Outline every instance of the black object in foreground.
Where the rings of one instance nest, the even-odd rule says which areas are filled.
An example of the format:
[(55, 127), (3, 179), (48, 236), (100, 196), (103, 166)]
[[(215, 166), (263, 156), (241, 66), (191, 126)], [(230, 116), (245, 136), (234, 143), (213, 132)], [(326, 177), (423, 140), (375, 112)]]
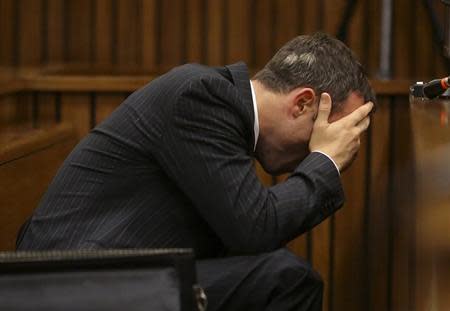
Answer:
[(450, 87), (449, 81), (449, 77), (447, 77), (440, 79), (436, 79), (424, 84), (423, 89), (423, 93), (427, 98), (432, 99), (441, 95)]
[(24, 252), (0, 252), (0, 306), (1, 310), (24, 311), (88, 310), (181, 310), (198, 310), (197, 299), (199, 288), (196, 284), (196, 275), (193, 251), (189, 249), (131, 249), (127, 250), (99, 250)]

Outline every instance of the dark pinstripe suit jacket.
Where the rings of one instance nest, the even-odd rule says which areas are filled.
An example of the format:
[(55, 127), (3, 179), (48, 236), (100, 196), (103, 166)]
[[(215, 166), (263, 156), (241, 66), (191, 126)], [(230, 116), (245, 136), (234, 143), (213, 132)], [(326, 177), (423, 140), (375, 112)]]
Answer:
[(18, 249), (126, 248), (135, 247), (193, 247), (199, 258), (219, 256), (225, 252), (252, 253), (273, 250), (322, 221), (343, 204), (343, 194), (339, 176), (332, 162), (320, 153), (310, 154), (298, 167), (286, 182), (269, 188), (264, 187), (256, 177), (252, 155), (254, 140), (254, 116), (248, 72), (244, 63), (238, 63), (221, 69), (189, 64), (176, 68), (134, 93), (107, 119), (82, 140), (65, 161), (34, 214)]

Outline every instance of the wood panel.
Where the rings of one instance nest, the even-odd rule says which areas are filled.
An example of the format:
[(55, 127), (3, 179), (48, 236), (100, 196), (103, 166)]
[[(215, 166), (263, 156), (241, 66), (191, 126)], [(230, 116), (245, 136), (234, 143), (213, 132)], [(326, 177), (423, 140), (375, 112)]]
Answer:
[(26, 137), (21, 137), (8, 144), (2, 146), (0, 150), (0, 232), (0, 250), (14, 250), (16, 236), (20, 227), (30, 215), (32, 211), (37, 205), (46, 188), (64, 159), (74, 146), (76, 139), (70, 127), (63, 125), (48, 131), (38, 131), (26, 133)]
[(95, 75), (83, 75), (51, 74), (35, 75), (27, 79), (25, 88), (30, 91), (49, 91), (72, 92), (106, 92), (110, 91), (119, 92), (131, 92), (144, 85), (156, 77), (154, 76), (125, 76)]
[(15, 3), (11, 0), (0, 0), (0, 36), (1, 40), (0, 49), (0, 66), (11, 66), (15, 65), (15, 51), (14, 47), (16, 42), (15, 33), (18, 30), (14, 29), (16, 24), (15, 17), (15, 6), (18, 3)]
[(281, 0), (275, 1), (274, 10), (274, 25), (271, 26), (275, 28), (275, 36), (274, 41), (275, 49), (278, 50), (284, 44), (295, 36), (299, 35), (300, 23), (300, 14), (301, 10), (299, 1), (293, 0)]
[(219, 65), (225, 63), (225, 54), (226, 48), (225, 31), (224, 26), (226, 19), (225, 15), (223, 13), (225, 10), (225, 2), (222, 0), (211, 0), (207, 2), (206, 9), (207, 18), (206, 25), (207, 32), (206, 36), (207, 44), (207, 63), (211, 65)]
[(187, 3), (186, 22), (187, 26), (186, 33), (186, 62), (205, 63), (206, 61), (205, 45), (204, 41), (206, 30), (205, 26), (206, 18), (205, 14), (204, 9), (206, 5), (205, 2), (207, 0), (189, 0)]
[[(412, 77), (414, 68), (413, 63), (414, 59), (413, 54), (416, 49), (416, 44), (420, 42), (414, 42), (414, 36), (409, 30), (414, 29), (414, 18), (410, 15), (414, 14), (414, 11), (405, 10), (406, 7), (410, 6), (411, 2), (410, 0), (398, 0), (393, 2), (394, 4), (393, 29), (393, 38), (396, 38), (393, 42), (393, 61), (392, 63), (393, 67), (392, 74), (393, 72), (393, 77), (398, 79)], [(419, 44), (425, 44), (424, 42)]]
[(311, 34), (318, 31), (323, 30), (324, 19), (328, 18), (328, 16), (324, 16), (325, 12), (324, 11), (323, 1), (315, 1), (303, 0), (300, 1), (301, 7), (302, 26), (301, 31), (302, 29), (302, 34)]
[(227, 43), (226, 48), (226, 63), (234, 63), (242, 60), (248, 63), (251, 63), (250, 43), (250, 34), (251, 28), (249, 27), (251, 19), (250, 3), (249, 1), (235, 0), (228, 0), (226, 3), (226, 22), (227, 26), (225, 39)]
[[(337, 34), (339, 28), (342, 21), (344, 11), (348, 2), (344, 0), (324, 0), (323, 10), (324, 14), (327, 18), (323, 19), (323, 24), (321, 28), (326, 32), (332, 34)], [(353, 19), (356, 17), (354, 16), (351, 18)]]
[[(70, 0), (66, 1), (52, 0), (1, 0), (0, 34), (2, 38), (0, 53), (0, 64), (28, 66), (62, 62), (83, 62), (105, 65), (117, 64), (142, 66), (141, 68), (155, 72), (157, 68), (167, 69), (187, 61), (202, 62), (213, 65), (242, 60), (247, 61), (252, 67), (261, 68), (277, 48), (296, 35), (322, 30), (335, 35), (342, 20), (347, 1), (244, 0), (240, 1), (210, 0), (166, 0)], [(393, 63), (394, 78), (417, 79), (445, 73), (449, 62), (444, 62), (439, 50), (432, 41), (430, 16), (425, 10), (422, 0), (414, 0), (414, 6), (408, 0), (398, 0), (394, 2)], [(378, 56), (380, 43), (379, 26), (382, 7), (379, 0), (359, 1), (348, 29), (350, 45), (372, 74), (376, 74), (379, 62)], [(443, 6), (438, 0), (433, 0), (438, 16), (442, 16)]]
[(364, 47), (364, 33), (366, 28), (364, 26), (365, 21), (364, 18), (364, 11), (365, 3), (361, 1), (358, 1), (355, 10), (355, 14), (351, 20), (348, 33), (347, 44), (355, 53), (359, 58), (361, 60), (363, 60), (365, 55), (364, 54), (365, 50)]
[(123, 94), (111, 93), (104, 94), (100, 94), (96, 95), (96, 122), (97, 124), (103, 121), (124, 101), (125, 97)]
[(274, 51), (274, 33), (273, 31), (274, 17), (272, 13), (272, 0), (259, 0), (253, 2), (252, 9), (252, 16), (254, 16), (255, 26), (251, 33), (253, 40), (251, 40), (251, 50), (253, 63), (251, 64), (254, 69), (262, 69), (263, 65), (270, 60)]
[(142, 67), (147, 71), (155, 73), (157, 69), (158, 56), (156, 49), (159, 43), (159, 26), (158, 11), (157, 0), (142, 0), (141, 6), (142, 12), (142, 32), (141, 30), (142, 38), (142, 53)]
[(365, 20), (371, 22), (367, 22), (369, 29), (367, 36), (371, 41), (366, 40), (367, 42), (368, 53), (366, 56), (367, 61), (364, 64), (367, 71), (369, 75), (373, 77), (378, 75), (379, 67), (379, 58), (381, 39), (381, 30), (379, 24), (381, 20), (381, 11), (382, 1), (373, 0), (368, 3), (366, 7), (366, 11)]
[(342, 209), (335, 214), (334, 237), (334, 260), (333, 264), (334, 270), (333, 298), (332, 302), (336, 310), (364, 310), (362, 299), (362, 291), (365, 289), (362, 281), (363, 267), (362, 257), (364, 248), (363, 241), (363, 216), (365, 204), (365, 191), (364, 187), (365, 183), (365, 145), (366, 139), (361, 144), (360, 152), (349, 170), (343, 173), (343, 182), (347, 200)]
[(328, 311), (329, 307), (332, 288), (334, 284), (332, 275), (331, 267), (333, 256), (330, 256), (330, 250), (333, 250), (333, 246), (331, 242), (332, 228), (331, 223), (335, 220), (331, 217), (324, 221), (310, 232), (310, 237), (305, 236), (305, 242), (301, 241), (300, 243), (308, 243), (308, 237), (311, 241), (311, 254), (306, 254), (310, 259), (313, 266), (319, 273), (323, 277), (324, 282), (323, 308)]
[(18, 60), (19, 65), (24, 66), (35, 66), (42, 63), (42, 45), (43, 41), (42, 22), (43, 13), (42, 10), (42, 1), (38, 0), (21, 0), (16, 2), (18, 2), (19, 8), (18, 24), (19, 29), (16, 40), (18, 40), (18, 45), (19, 49)]
[(391, 306), (393, 310), (400, 310), (402, 309), (413, 310), (414, 307), (413, 294), (409, 291), (414, 290), (415, 283), (414, 258), (413, 253), (414, 249), (414, 235), (415, 211), (411, 208), (414, 206), (413, 201), (413, 196), (409, 193), (413, 190), (409, 181), (414, 180), (413, 171), (411, 170), (412, 140), (411, 135), (412, 135), (409, 112), (409, 101), (405, 98), (396, 102), (391, 113), (393, 113), (393, 144), (391, 152), (393, 153), (395, 167), (392, 182), (392, 191), (395, 195), (391, 198), (392, 210), (389, 218), (390, 224), (391, 239), (390, 243), (390, 270), (389, 268), (391, 287)]
[[(117, 21), (116, 26), (117, 40), (116, 44), (113, 48), (117, 49), (116, 56), (114, 63), (122, 66), (126, 65), (130, 66), (134, 66), (142, 63), (142, 50), (139, 46), (140, 40), (142, 36), (141, 33), (142, 29), (140, 26), (142, 22), (142, 16), (138, 1), (121, 0), (117, 0)], [(171, 19), (169, 23), (173, 23), (173, 19)], [(182, 50), (180, 47), (178, 50)]]
[[(419, 80), (430, 79), (434, 70), (433, 65), (434, 59), (427, 59), (419, 56), (426, 55), (431, 55), (434, 48), (433, 44), (419, 44), (412, 49), (411, 53), (414, 58), (414, 64), (409, 63), (410, 67), (412, 65), (414, 74)], [(413, 13), (415, 13), (415, 20), (419, 22), (414, 23), (415, 30), (417, 37), (432, 37), (432, 28), (431, 23), (427, 22), (428, 16), (422, 1), (420, 0), (416, 0), (415, 3), (417, 10)]]
[(43, 43), (47, 45), (45, 49), (46, 53), (43, 63), (60, 63), (64, 61), (65, 56), (64, 54), (65, 50), (64, 49), (67, 39), (65, 38), (66, 32), (65, 14), (64, 14), (67, 1), (53, 0), (43, 0), (46, 4), (45, 8), (47, 9), (47, 12), (42, 12), (46, 14), (46, 20), (44, 21), (46, 24), (46, 38), (41, 39)]
[(5, 97), (4, 105), (3, 109), (5, 114), (3, 115), (5, 122), (3, 125), (7, 128), (15, 128), (21, 126), (28, 127), (32, 127), (33, 121), (33, 99), (30, 93), (21, 92), (11, 96)]
[(160, 43), (158, 55), (158, 60), (160, 61), (164, 68), (178, 65), (184, 63), (186, 59), (186, 53), (185, 19), (186, 19), (184, 10), (185, 0), (173, 0), (171, 1), (162, 1), (161, 6), (161, 11), (162, 17), (160, 20), (161, 25), (160, 32)]
[(22, 122), (26, 123), (30, 122), (30, 116), (17, 113), (19, 109), (18, 104), (18, 96), (11, 95), (7, 96), (0, 96), (0, 128), (2, 132), (6, 130), (11, 127), (17, 126), (18, 122)]
[(409, 121), (412, 129), (411, 142), (407, 150), (412, 153), (406, 166), (409, 188), (413, 190), (410, 195), (414, 199), (406, 198), (406, 205), (402, 207), (417, 220), (411, 225), (408, 221), (406, 229), (411, 227), (404, 240), (411, 241), (412, 247), (408, 257), (408, 263), (411, 271), (409, 277), (410, 282), (415, 284), (408, 292), (410, 305), (418, 310), (428, 308), (432, 310), (446, 310), (450, 308), (447, 295), (439, 297), (444, 290), (448, 293), (449, 287), (440, 281), (449, 275), (444, 270), (449, 271), (449, 256), (450, 236), (448, 228), (450, 221), (450, 197), (449, 193), (450, 177), (450, 168), (447, 164), (450, 157), (450, 129), (441, 116), (449, 113), (445, 106), (449, 103), (441, 100), (431, 101), (416, 100), (410, 107)]
[(34, 94), (37, 107), (35, 118), (36, 118), (35, 123), (38, 128), (46, 128), (55, 125), (57, 122), (56, 116), (57, 106), (57, 102), (56, 98), (57, 98), (54, 94), (50, 93), (36, 93)]
[(91, 103), (91, 95), (67, 93), (62, 95), (61, 102), (61, 109), (62, 121), (68, 122), (74, 125), (75, 129), (78, 139), (83, 138), (89, 131), (91, 127)]
[(389, 161), (390, 146), (389, 142), (391, 133), (390, 128), (390, 112), (391, 104), (389, 98), (384, 97), (380, 99), (377, 108), (377, 112), (372, 116), (371, 133), (371, 163), (368, 174), (370, 185), (368, 205), (368, 238), (367, 245), (368, 249), (367, 286), (368, 297), (367, 306), (367, 310), (389, 310), (388, 306), (389, 284), (390, 282), (388, 273), (389, 261), (389, 233), (388, 222), (390, 211), (388, 196), (390, 183), (389, 176), (390, 165)]
[(107, 67), (113, 65), (113, 55), (115, 55), (115, 47), (113, 44), (115, 41), (114, 35), (116, 32), (116, 30), (113, 31), (113, 18), (115, 18), (115, 14), (113, 14), (113, 9), (114, 7), (112, 1), (108, 0), (97, 0), (95, 3), (95, 15), (94, 30), (93, 34), (94, 38), (94, 63), (98, 64), (98, 65)]
[[(442, 77), (447, 76), (450, 69), (450, 60), (443, 57), (434, 57), (434, 69), (432, 73), (433, 77), (435, 76)], [(442, 1), (433, 2), (435, 10), (436, 15), (440, 24), (440, 25), (444, 25), (445, 7)], [(434, 49), (435, 50), (430, 52), (431, 54), (438, 53), (442, 55), (443, 51), (442, 47), (437, 44), (435, 41), (433, 45)], [(433, 30), (433, 34), (436, 38), (437, 31)]]
[(65, 23), (64, 48), (65, 61), (90, 63), (93, 58), (92, 32), (93, 28), (93, 2), (90, 0), (67, 0), (64, 6), (65, 9), (64, 14)]

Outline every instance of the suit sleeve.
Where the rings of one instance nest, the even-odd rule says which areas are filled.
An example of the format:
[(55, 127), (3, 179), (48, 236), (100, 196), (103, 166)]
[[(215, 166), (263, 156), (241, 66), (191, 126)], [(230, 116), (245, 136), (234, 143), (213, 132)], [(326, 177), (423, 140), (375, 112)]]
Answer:
[(248, 130), (244, 116), (235, 105), (242, 105), (240, 96), (232, 84), (218, 79), (206, 78), (191, 83), (181, 95), (177, 103), (173, 106), (172, 119), (168, 124), (161, 153), (161, 160), (168, 174), (188, 197), (201, 215), (221, 239), (229, 251), (237, 253), (254, 253), (273, 250), (280, 247), (293, 238), (317, 225), (342, 205), (344, 198), (339, 176), (332, 162), (321, 153), (312, 153), (305, 159), (285, 182), (269, 188), (262, 185), (256, 174), (253, 159), (248, 151)]

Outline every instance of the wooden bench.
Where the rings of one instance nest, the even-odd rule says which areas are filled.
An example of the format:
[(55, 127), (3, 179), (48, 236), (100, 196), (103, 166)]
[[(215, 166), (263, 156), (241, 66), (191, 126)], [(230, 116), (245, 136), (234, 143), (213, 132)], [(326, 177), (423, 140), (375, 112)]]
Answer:
[(16, 130), (3, 131), (0, 135), (0, 250), (15, 250), (15, 241), (18, 230), (25, 221), (29, 217), (43, 195), (56, 172), (77, 141), (76, 135), (72, 126), (67, 124), (61, 124), (45, 129), (28, 129), (21, 127)]

